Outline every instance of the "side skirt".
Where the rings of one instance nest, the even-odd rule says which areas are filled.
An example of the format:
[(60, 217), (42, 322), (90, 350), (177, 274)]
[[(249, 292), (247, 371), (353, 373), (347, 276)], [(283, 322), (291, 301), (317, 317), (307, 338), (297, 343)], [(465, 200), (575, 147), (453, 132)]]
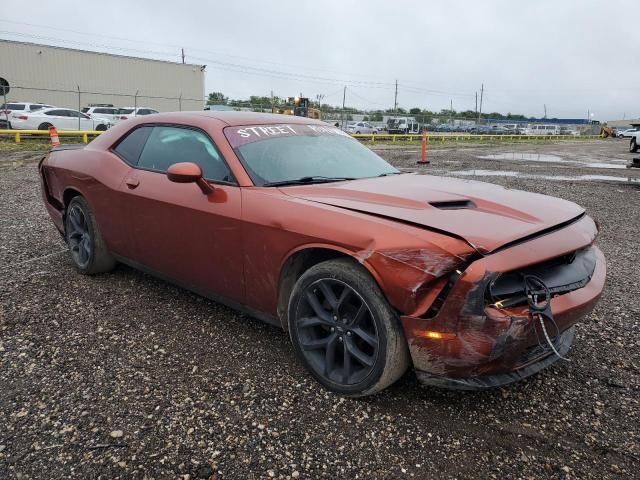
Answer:
[(117, 255), (112, 255), (117, 261), (133, 268), (189, 291), (220, 304), (222, 304), (240, 312), (264, 322), (282, 329), (281, 321), (276, 317), (248, 306), (236, 301), (189, 285), (166, 276), (130, 259)]

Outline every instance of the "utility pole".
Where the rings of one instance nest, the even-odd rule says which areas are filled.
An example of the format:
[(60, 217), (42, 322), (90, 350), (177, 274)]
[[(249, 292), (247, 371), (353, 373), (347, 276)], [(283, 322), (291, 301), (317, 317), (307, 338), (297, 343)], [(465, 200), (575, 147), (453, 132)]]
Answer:
[(476, 90), (475, 95), (475, 113), (477, 117), (478, 111), (478, 93)]
[(548, 118), (547, 117), (547, 111), (546, 104), (544, 104), (544, 119)]
[(344, 131), (344, 113), (346, 97), (346, 91), (347, 87), (345, 85), (344, 87), (343, 94), (343, 98), (341, 114), (341, 127)]
[(325, 95), (323, 94), (317, 94), (316, 96), (318, 104), (318, 110), (320, 113), (321, 116), (321, 102)]
[(394, 104), (394, 114), (397, 114), (397, 104), (398, 86), (398, 82), (396, 79), (395, 83), (395, 87)]
[(450, 122), (452, 125), (453, 121), (453, 112), (452, 99), (450, 99)]
[(185, 57), (184, 48), (182, 48), (181, 51), (182, 64), (185, 64)]
[(480, 123), (481, 114), (482, 114), (483, 95), (484, 86), (482, 83), (481, 87), (480, 100), (480, 106), (478, 114), (478, 123)]

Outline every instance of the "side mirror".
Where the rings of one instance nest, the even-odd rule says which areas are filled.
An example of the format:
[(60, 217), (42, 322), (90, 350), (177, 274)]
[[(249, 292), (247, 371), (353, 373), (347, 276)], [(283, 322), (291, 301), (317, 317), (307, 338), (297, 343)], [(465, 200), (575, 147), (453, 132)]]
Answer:
[(170, 181), (177, 183), (196, 183), (205, 195), (213, 192), (213, 187), (202, 177), (202, 170), (200, 166), (191, 162), (180, 162), (182, 163), (177, 163), (170, 166), (167, 171), (167, 176)]

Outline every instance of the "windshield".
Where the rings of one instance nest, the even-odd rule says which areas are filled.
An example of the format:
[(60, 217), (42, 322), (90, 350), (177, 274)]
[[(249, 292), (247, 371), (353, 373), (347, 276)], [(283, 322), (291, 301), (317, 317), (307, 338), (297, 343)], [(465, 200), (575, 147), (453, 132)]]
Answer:
[(119, 114), (132, 114), (134, 110), (135, 109), (120, 109), (119, 112)]
[(272, 183), (291, 181), (312, 177), (329, 181), (333, 179), (353, 179), (400, 173), (376, 154), (339, 129), (331, 126), (293, 124), (282, 125), (227, 127), (224, 131), (227, 138), (237, 154), (255, 185), (261, 186)]

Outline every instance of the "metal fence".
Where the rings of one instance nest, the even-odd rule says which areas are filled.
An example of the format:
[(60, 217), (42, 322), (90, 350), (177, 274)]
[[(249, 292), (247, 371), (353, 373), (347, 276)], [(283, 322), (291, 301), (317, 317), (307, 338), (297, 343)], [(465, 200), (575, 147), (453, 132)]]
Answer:
[(163, 111), (202, 110), (206, 100), (201, 97), (196, 98), (184, 96), (179, 91), (176, 96), (162, 96), (150, 94), (143, 88), (132, 88), (130, 92), (120, 92), (98, 91), (94, 89), (83, 89), (81, 85), (76, 85), (76, 89), (64, 89), (44, 88), (12, 84), (8, 93), (3, 96), (4, 103), (23, 102), (43, 103), (59, 107), (74, 108), (80, 110), (84, 107), (97, 104), (104, 105), (112, 105), (118, 107), (147, 107)]

